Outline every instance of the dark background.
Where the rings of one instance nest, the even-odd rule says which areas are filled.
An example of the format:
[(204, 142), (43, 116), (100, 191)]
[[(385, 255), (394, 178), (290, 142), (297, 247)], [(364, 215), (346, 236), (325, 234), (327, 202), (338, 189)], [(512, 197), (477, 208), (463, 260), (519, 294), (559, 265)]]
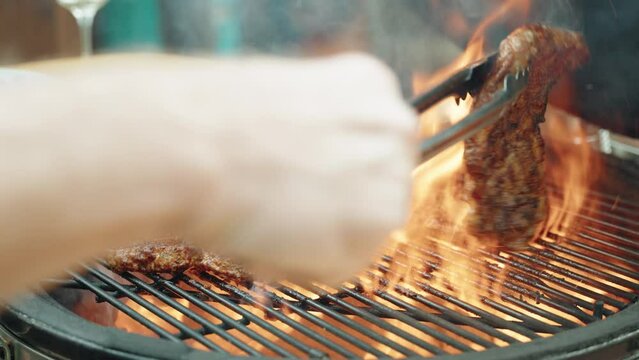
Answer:
[(579, 0), (584, 9), (584, 33), (590, 47), (592, 55), (590, 63), (575, 76), (575, 109), (577, 113), (593, 122), (617, 132), (639, 138), (639, 1), (627, 0), (606, 1), (594, 0)]

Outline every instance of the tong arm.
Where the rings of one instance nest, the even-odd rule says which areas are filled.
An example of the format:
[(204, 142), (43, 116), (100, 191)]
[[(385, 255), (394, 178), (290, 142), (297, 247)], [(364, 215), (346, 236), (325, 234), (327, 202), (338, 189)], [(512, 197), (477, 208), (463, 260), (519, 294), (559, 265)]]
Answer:
[(500, 117), (507, 106), (514, 101), (519, 94), (525, 89), (528, 81), (528, 73), (524, 73), (515, 75), (511, 74), (506, 76), (504, 80), (504, 86), (502, 90), (496, 94), (492, 100), (481, 107), (472, 112), (459, 122), (429, 138), (422, 141), (420, 147), (423, 161), (427, 161), (455, 143), (465, 140), (476, 134), (481, 130), (497, 122)]
[(481, 61), (470, 65), (459, 71), (443, 82), (431, 89), (415, 97), (411, 102), (412, 106), (420, 113), (434, 105), (445, 98), (454, 95), (463, 98), (469, 93), (471, 93), (481, 85), (493, 66), (497, 56), (496, 54), (492, 54)]

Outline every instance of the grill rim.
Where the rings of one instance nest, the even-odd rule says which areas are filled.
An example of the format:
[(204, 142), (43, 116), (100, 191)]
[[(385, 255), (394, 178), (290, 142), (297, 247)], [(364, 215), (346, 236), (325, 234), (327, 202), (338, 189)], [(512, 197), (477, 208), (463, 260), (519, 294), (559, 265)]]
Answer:
[[(29, 294), (14, 303), (7, 305), (0, 317), (1, 326), (17, 339), (49, 356), (67, 358), (138, 359), (193, 359), (189, 354), (200, 351), (189, 347), (185, 344), (165, 341), (123, 331), (118, 329), (101, 326), (93, 323), (65, 309), (48, 296), (43, 294)], [(207, 353), (211, 359), (223, 359), (214, 353)]]
[[(126, 332), (118, 329), (101, 326), (90, 322), (57, 305), (53, 299), (43, 295), (30, 294), (14, 304), (7, 305), (0, 318), (1, 325), (18, 339), (32, 347), (54, 357), (79, 358), (97, 357), (107, 359), (181, 359), (188, 360), (211, 359), (266, 359), (267, 357), (250, 357), (242, 356), (230, 357), (226, 354), (219, 354), (197, 350), (186, 345)], [(433, 357), (440, 360), (514, 359), (558, 359), (586, 355), (604, 349), (625, 344), (628, 353), (639, 348), (639, 303), (635, 303), (604, 320), (595, 322), (583, 327), (565, 331), (547, 338), (541, 338), (525, 343), (490, 349), (479, 352), (466, 352), (461, 354)], [(420, 357), (409, 357), (406, 359), (420, 359)]]

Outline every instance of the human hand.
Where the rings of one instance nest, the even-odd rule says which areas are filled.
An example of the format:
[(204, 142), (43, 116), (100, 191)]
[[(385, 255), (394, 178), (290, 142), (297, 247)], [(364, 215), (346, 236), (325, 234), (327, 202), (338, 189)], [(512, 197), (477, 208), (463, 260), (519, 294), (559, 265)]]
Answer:
[[(343, 55), (323, 60), (256, 60), (229, 66), (222, 74), (210, 75), (219, 91), (209, 95), (219, 121), (210, 121), (203, 115), (199, 133), (208, 133), (217, 159), (214, 195), (198, 213), (199, 221), (187, 238), (206, 248), (231, 256), (265, 280), (285, 279), (299, 281), (316, 280), (335, 284), (352, 276), (371, 262), (390, 232), (401, 225), (408, 210), (411, 172), (415, 164), (417, 147), (415, 141), (416, 116), (401, 98), (398, 85), (391, 71), (372, 58), (362, 55)], [(199, 83), (205, 84), (208, 75), (200, 73)]]

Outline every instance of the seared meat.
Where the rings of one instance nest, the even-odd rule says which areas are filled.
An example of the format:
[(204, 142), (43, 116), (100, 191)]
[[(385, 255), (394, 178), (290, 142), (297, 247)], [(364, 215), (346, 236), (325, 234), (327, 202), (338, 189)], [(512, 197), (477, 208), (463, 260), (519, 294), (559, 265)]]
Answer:
[(163, 241), (159, 242), (150, 242), (127, 248), (112, 251), (106, 258), (107, 266), (116, 273), (121, 273), (126, 271), (148, 273), (152, 272), (161, 273), (177, 273), (189, 270), (200, 272), (209, 272), (226, 281), (241, 284), (249, 284), (252, 280), (252, 276), (239, 266), (233, 263), (228, 259), (208, 253), (178, 241)]
[(248, 286), (252, 281), (252, 276), (241, 267), (233, 262), (229, 259), (216, 255), (204, 252), (201, 261), (194, 266), (193, 270), (201, 272), (209, 272), (214, 274), (221, 279), (225, 281), (244, 285)]
[(151, 272), (166, 273), (181, 272), (193, 267), (201, 263), (203, 256), (202, 251), (179, 242), (167, 241), (161, 242), (151, 242), (112, 251), (106, 259), (108, 267), (115, 272), (123, 272), (127, 271), (138, 272)]
[(494, 94), (502, 88), (505, 75), (529, 71), (529, 84), (512, 105), (505, 110), (497, 124), (483, 130), (465, 142), (463, 182), (462, 196), (470, 205), (471, 210), (467, 220), (468, 230), (477, 237), (495, 239), (500, 245), (519, 250), (526, 246), (547, 219), (548, 209), (545, 185), (544, 162), (544, 143), (538, 126), (543, 121), (550, 89), (562, 74), (575, 69), (588, 60), (589, 53), (582, 36), (574, 32), (538, 25), (529, 25), (517, 29), (500, 44), (499, 53), (494, 67), (476, 97), (474, 108), (480, 107), (493, 98)]

